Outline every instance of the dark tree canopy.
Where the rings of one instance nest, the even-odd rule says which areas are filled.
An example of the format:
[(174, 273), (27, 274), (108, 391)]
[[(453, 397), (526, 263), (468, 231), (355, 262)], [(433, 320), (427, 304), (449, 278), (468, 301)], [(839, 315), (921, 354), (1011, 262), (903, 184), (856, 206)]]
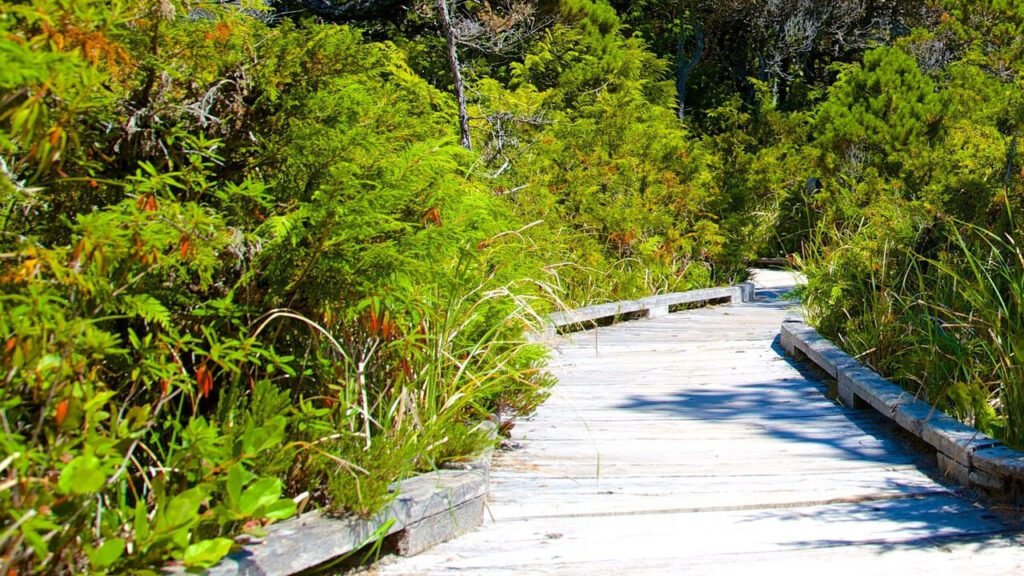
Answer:
[(404, 19), (410, 5), (410, 0), (272, 0), (274, 6), (279, 12), (307, 14), (315, 16), (329, 22), (344, 23), (360, 20), (375, 19), (398, 22)]

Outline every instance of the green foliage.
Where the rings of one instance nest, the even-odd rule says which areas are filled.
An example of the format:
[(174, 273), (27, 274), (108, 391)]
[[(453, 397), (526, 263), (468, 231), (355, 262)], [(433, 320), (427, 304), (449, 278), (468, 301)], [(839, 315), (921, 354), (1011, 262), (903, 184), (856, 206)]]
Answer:
[[(494, 249), (480, 245), (514, 222), (493, 198), (459, 175), (471, 159), (449, 141), (450, 103), (410, 72), (399, 53), (385, 45), (366, 44), (347, 27), (270, 27), (226, 5), (192, 19), (178, 3), (73, 6), (42, 2), (31, 11), (5, 7), (3, 50), (17, 66), (5, 67), (3, 81), (4, 214), (0, 309), (5, 385), (0, 394), (3, 417), (3, 569), (44, 572), (142, 569), (174, 558), (194, 567), (210, 566), (233, 548), (232, 534), (294, 515), (294, 496), (339, 475), (328, 463), (356, 462), (343, 471), (358, 484), (310, 494), (316, 504), (359, 513), (372, 513), (390, 498), (389, 485), (401, 476), (480, 449), (491, 440), (478, 435), (451, 451), (441, 438), (507, 403), (529, 410), (542, 388), (536, 365), (543, 357), (520, 340), (529, 319), (519, 314), (514, 292), (492, 273), (509, 241)], [(403, 448), (390, 465), (374, 457)]]
[[(656, 108), (634, 94), (605, 94), (592, 105), (581, 109), (580, 117), (562, 120), (539, 136), (539, 146), (518, 159), (540, 173), (514, 199), (527, 218), (538, 218), (553, 222), (573, 222), (588, 233), (589, 241), (570, 247), (582, 251), (566, 259), (581, 266), (602, 271), (620, 265), (608, 286), (587, 285), (586, 270), (562, 270), (569, 285), (581, 284), (588, 291), (615, 300), (658, 291), (670, 291), (710, 282), (712, 262), (719, 262), (726, 240), (707, 213), (718, 194), (711, 172), (714, 159), (688, 140), (686, 132), (675, 125), (669, 108)], [(582, 300), (585, 295), (569, 295), (572, 300)]]
[[(804, 291), (809, 309), (823, 330), (840, 336), (851, 351), (918, 394), (964, 421), (1015, 446), (1024, 445), (1024, 414), (1021, 393), (1024, 383), (1016, 357), (1024, 328), (1019, 324), (1021, 300), (1021, 259), (1016, 239), (1003, 238), (979, 227), (952, 220), (921, 226), (907, 237), (886, 241), (883, 268), (877, 268), (878, 257), (860, 249), (864, 232), (819, 244), (833, 246), (828, 254), (814, 256), (808, 263), (809, 284)], [(943, 238), (941, 247), (928, 255), (908, 251), (904, 247), (927, 237)]]
[(564, 301), (573, 305), (595, 300), (613, 300), (728, 281), (743, 274), (741, 259), (749, 254), (720, 223), (731, 207), (716, 174), (719, 158), (694, 137), (674, 118), (675, 99), (666, 64), (652, 55), (638, 37), (623, 37), (621, 22), (609, 6), (588, 2), (561, 3), (561, 19), (528, 49), (521, 63), (512, 63), (508, 89), (493, 81), (480, 82), (474, 116), (488, 118), (476, 141), (485, 143), (484, 160), (494, 176), (516, 214), (524, 221), (536, 223), (529, 233), (545, 244), (547, 268)]
[(615, 93), (629, 91), (640, 93), (657, 105), (671, 105), (673, 94), (662, 77), (666, 69), (665, 63), (649, 52), (641, 38), (622, 36), (618, 17), (609, 5), (588, 0), (573, 0), (560, 3), (561, 17), (564, 23), (553, 26), (528, 52), (521, 63), (511, 63), (512, 88), (529, 84), (540, 90), (552, 90), (563, 108), (575, 108), (591, 104), (605, 92)]
[(921, 72), (913, 58), (898, 49), (880, 48), (865, 54), (863, 64), (849, 67), (841, 72), (837, 81), (830, 89), (828, 99), (817, 110), (816, 127), (817, 145), (825, 151), (824, 167), (831, 171), (841, 171), (853, 178), (898, 177), (908, 186), (907, 195), (915, 194), (928, 174), (931, 158), (928, 153), (931, 142), (939, 136), (943, 104), (931, 80)]
[[(1013, 52), (981, 48), (973, 28), (962, 25), (993, 8), (979, 3), (970, 17), (953, 1), (934, 32), (917, 30), (895, 46), (867, 52), (862, 64), (843, 68), (824, 102), (815, 109), (815, 131), (806, 146), (819, 160), (815, 168), (825, 186), (807, 197), (809, 231), (804, 240), (802, 265), (809, 281), (803, 293), (807, 309), (822, 331), (840, 339), (850, 350), (912, 391), (965, 421), (1015, 446), (1024, 443), (1020, 375), (1013, 360), (1022, 332), (1018, 323), (1019, 229), (1013, 216), (1020, 211), (1022, 192), (1017, 156), (1020, 111), (1018, 89), (992, 63)], [(955, 33), (962, 50), (959, 58), (939, 51), (953, 44), (949, 33)]]

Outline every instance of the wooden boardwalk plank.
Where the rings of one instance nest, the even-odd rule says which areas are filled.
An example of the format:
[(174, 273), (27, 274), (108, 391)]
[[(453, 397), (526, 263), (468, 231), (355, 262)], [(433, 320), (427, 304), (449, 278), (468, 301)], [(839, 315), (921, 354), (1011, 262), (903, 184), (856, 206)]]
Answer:
[[(876, 413), (848, 410), (828, 399), (826, 386), (784, 358), (775, 341), (787, 305), (777, 300), (700, 309), (559, 337), (550, 367), (559, 382), (547, 402), (512, 430), (518, 449), (499, 454), (494, 463), (488, 517), (481, 529), (415, 557), (385, 560), (373, 569), (380, 574), (732, 574), (783, 570), (789, 574), (874, 572), (931, 575), (960, 569), (1010, 575), (1024, 567), (1024, 551), (1015, 525), (932, 478), (930, 459)], [(776, 289), (788, 281), (781, 273), (760, 275), (762, 287)]]

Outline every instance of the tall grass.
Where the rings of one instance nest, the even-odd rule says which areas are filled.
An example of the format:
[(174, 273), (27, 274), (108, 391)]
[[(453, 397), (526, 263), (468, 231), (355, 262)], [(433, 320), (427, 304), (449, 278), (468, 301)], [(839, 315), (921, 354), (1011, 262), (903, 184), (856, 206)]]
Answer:
[(937, 304), (930, 306), (946, 331), (939, 336), (954, 340), (958, 366), (952, 368), (964, 385), (952, 390), (959, 397), (953, 399), (970, 402), (978, 415), (993, 419), (988, 423), (993, 432), (1015, 446), (1024, 446), (1024, 364), (1020, 361), (1024, 336), (1024, 258), (1015, 235), (1000, 236), (977, 225), (949, 225), (953, 249), (943, 257), (927, 260), (934, 270), (931, 277)]
[[(548, 352), (541, 345), (528, 343), (524, 335), (540, 318), (531, 305), (531, 297), (520, 294), (512, 284), (500, 285), (492, 275), (482, 278), (468, 267), (456, 275), (455, 285), (427, 287), (389, 305), (404, 311), (404, 321), (390, 318), (385, 310), (368, 314), (375, 319), (368, 330), (348, 332), (341, 340), (350, 353), (333, 368), (341, 372), (338, 385), (331, 388), (345, 418), (338, 427), (347, 431), (347, 437), (338, 439), (342, 454), (362, 467), (373, 470), (372, 476), (351, 468), (331, 479), (330, 488), (335, 504), (362, 513), (372, 513), (392, 496), (389, 486), (392, 480), (437, 467), (444, 462), (472, 457), (496, 441), (479, 423), (507, 411), (528, 412), (545, 398), (551, 379), (541, 368)], [(401, 327), (388, 328), (388, 322), (405, 323)]]
[[(911, 238), (879, 241), (885, 235), (874, 223), (816, 232), (809, 241), (802, 264), (809, 281), (802, 294), (810, 321), (869, 365), (958, 418), (1014, 446), (1024, 446), (1024, 326), (1024, 257), (1017, 232), (1001, 235), (978, 226), (950, 220), (919, 228)], [(927, 250), (908, 249), (925, 243), (920, 241), (925, 233), (933, 240)]]

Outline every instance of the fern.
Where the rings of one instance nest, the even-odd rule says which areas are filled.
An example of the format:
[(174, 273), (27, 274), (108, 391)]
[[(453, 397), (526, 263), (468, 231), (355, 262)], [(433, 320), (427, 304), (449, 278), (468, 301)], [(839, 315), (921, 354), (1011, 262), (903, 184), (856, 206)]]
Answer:
[(138, 317), (148, 322), (167, 328), (171, 326), (171, 313), (159, 300), (147, 294), (135, 294), (126, 296), (120, 299), (119, 305), (119, 309), (122, 313), (132, 317)]

